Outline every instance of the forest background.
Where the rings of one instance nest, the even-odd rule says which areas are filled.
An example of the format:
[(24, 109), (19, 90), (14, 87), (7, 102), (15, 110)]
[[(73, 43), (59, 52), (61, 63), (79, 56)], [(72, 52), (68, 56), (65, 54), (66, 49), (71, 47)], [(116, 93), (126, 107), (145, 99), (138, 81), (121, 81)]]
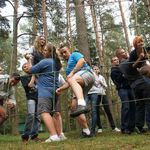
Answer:
[[(130, 37), (136, 35), (142, 35), (145, 41), (146, 46), (150, 46), (150, 0), (107, 0), (109, 1), (103, 0), (1, 0), (0, 5), (1, 11), (8, 5), (12, 7), (13, 13), (10, 15), (0, 13), (0, 64), (4, 69), (7, 74), (18, 71), (23, 75), (23, 72), (19, 69), (23, 60), (23, 56), (33, 44), (35, 37), (42, 34), (45, 36), (47, 41), (53, 43), (58, 47), (61, 42), (68, 42), (71, 46), (71, 51), (77, 49), (84, 54), (85, 58), (91, 63), (100, 67), (102, 73), (107, 81), (108, 87), (107, 93), (109, 97), (111, 108), (116, 122), (119, 126), (120, 118), (120, 102), (118, 99), (115, 88), (110, 79), (110, 57), (114, 55), (117, 48), (122, 48), (129, 52), (132, 50), (132, 41)], [(19, 124), (25, 121), (26, 111), (26, 100), (23, 88), (20, 83), (17, 87), (16, 99), (17, 98), (17, 108), (11, 112), (8, 120), (0, 130), (3, 134), (7, 133), (18, 134), (18, 124)], [(61, 105), (64, 129), (64, 131), (68, 131), (78, 129), (78, 127), (74, 119), (69, 117), (69, 106), (70, 96), (69, 92), (64, 92), (62, 96)], [(101, 113), (102, 121), (105, 127), (109, 126), (102, 107), (101, 108)], [(65, 76), (64, 69), (60, 72)], [(19, 12), (20, 8), (24, 10)]]

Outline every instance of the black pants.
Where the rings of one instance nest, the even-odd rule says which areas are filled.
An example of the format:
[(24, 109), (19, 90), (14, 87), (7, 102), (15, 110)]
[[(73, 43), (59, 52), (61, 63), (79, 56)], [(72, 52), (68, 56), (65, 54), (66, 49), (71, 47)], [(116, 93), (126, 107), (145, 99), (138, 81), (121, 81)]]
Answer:
[(97, 122), (98, 128), (102, 128), (100, 117), (99, 106), (102, 101), (103, 106), (109, 121), (109, 123), (112, 129), (116, 128), (115, 127), (115, 125), (112, 114), (110, 110), (109, 104), (108, 100), (107, 95), (100, 95), (98, 96), (98, 100), (97, 109), (98, 109), (97, 113), (99, 113), (97, 115), (98, 119), (97, 117)]
[[(145, 121), (145, 116), (146, 110), (149, 114), (150, 112), (150, 79), (148, 78), (147, 80), (143, 80), (143, 82), (138, 84), (134, 87), (133, 88), (134, 95), (136, 100), (136, 127), (139, 127), (137, 128), (142, 129), (144, 127)], [(135, 83), (139, 81), (137, 80), (136, 80)]]

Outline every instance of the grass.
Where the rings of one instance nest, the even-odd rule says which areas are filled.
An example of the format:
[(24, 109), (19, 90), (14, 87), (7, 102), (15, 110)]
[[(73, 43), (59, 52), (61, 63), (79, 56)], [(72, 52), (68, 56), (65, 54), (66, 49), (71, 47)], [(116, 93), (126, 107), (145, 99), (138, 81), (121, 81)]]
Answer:
[[(116, 133), (109, 131), (105, 131), (102, 133), (97, 135), (96, 137), (80, 139), (79, 133), (75, 132), (71, 132), (66, 134), (68, 138), (66, 141), (49, 143), (37, 143), (30, 141), (26, 144), (22, 143), (20, 137), (21, 136), (1, 135), (0, 136), (0, 150), (150, 150), (150, 133), (145, 134), (141, 135), (136, 134), (128, 135), (123, 135), (120, 133)], [(44, 139), (49, 136), (48, 135), (47, 133), (41, 133), (39, 136), (40, 138)]]

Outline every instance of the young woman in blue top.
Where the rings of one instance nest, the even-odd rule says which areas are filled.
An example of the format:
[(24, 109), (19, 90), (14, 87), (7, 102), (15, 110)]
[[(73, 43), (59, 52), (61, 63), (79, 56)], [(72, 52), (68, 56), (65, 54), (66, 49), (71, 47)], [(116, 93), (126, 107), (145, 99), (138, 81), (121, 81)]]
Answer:
[(33, 66), (30, 65), (32, 64), (26, 63), (28, 64), (24, 65), (24, 70), (28, 73), (37, 74), (38, 72), (37, 86), (38, 84), (38, 112), (40, 113), (43, 120), (47, 128), (50, 135), (50, 137), (44, 142), (59, 141), (60, 141), (60, 139), (57, 133), (54, 122), (53, 121), (52, 115), (51, 115), (53, 111), (53, 97), (55, 94), (55, 89), (58, 88), (58, 79), (59, 71), (61, 67), (61, 65), (60, 61), (56, 52), (56, 49), (52, 44), (48, 43), (43, 51), (43, 56), (44, 54), (45, 59), (41, 60), (40, 62)]

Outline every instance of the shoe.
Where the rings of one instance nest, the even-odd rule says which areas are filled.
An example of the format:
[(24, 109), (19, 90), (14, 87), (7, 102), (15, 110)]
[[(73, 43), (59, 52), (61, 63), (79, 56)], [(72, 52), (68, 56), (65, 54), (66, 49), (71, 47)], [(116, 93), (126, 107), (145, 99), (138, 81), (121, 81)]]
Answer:
[(89, 107), (80, 105), (78, 105), (76, 110), (72, 111), (73, 112), (69, 115), (72, 117), (76, 117), (80, 115), (80, 114), (84, 114), (89, 112), (90, 111)]
[(142, 128), (135, 127), (135, 130), (137, 134), (147, 133), (146, 132), (148, 131), (146, 129)]
[(59, 136), (60, 140), (63, 141), (67, 139), (67, 137), (63, 134), (65, 133), (61, 133)]
[(112, 131), (116, 132), (120, 132), (120, 128), (119, 130), (117, 127), (112, 130)]
[(124, 134), (129, 134), (127, 135), (131, 134), (131, 131), (127, 130), (122, 130), (121, 133)]
[(92, 134), (89, 134), (89, 135), (86, 133), (82, 131), (81, 136), (81, 138), (88, 138), (92, 137)]
[(102, 129), (98, 129), (97, 132), (98, 133), (102, 133)]
[(59, 138), (55, 139), (51, 139), (51, 137), (50, 137), (43, 142), (45, 143), (47, 143), (60, 141), (62, 140)]
[(31, 138), (32, 141), (37, 142), (41, 142), (41, 139), (37, 137), (33, 138)]

